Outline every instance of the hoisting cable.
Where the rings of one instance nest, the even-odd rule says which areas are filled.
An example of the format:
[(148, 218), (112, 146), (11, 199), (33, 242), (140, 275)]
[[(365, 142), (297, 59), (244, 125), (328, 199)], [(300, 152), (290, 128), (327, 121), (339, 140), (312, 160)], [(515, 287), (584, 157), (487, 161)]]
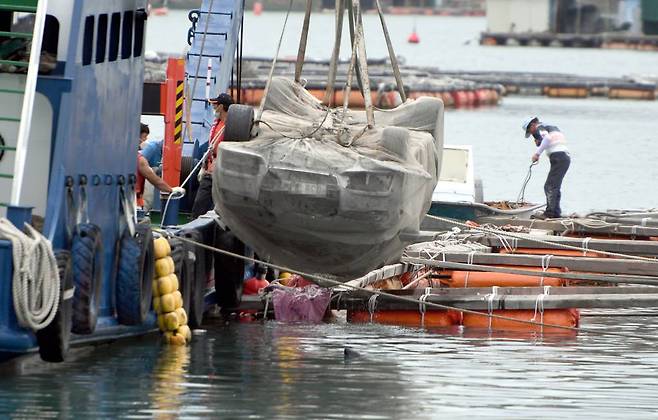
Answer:
[(277, 47), (275, 55), (272, 61), (272, 63), (266, 84), (263, 96), (259, 105), (258, 111), (253, 125), (257, 126), (261, 120), (264, 109), (265, 104), (269, 94), (272, 79), (275, 68), (278, 58), (281, 46), (287, 23), (289, 17), (293, 2), (293, 0), (290, 0), (288, 8), (283, 25)]
[(537, 165), (538, 162), (532, 162), (529, 167), (528, 171), (524, 180), (520, 191), (518, 196), (517, 197), (516, 203), (517, 207), (521, 205), (525, 202), (525, 191), (528, 184), (531, 178), (532, 174), (532, 170), (533, 166)]
[(336, 0), (336, 7), (335, 5), (336, 14), (334, 47), (332, 53), (328, 73), (327, 85), (322, 103), (326, 106), (331, 106), (333, 101), (332, 100), (334, 92), (334, 88), (336, 77), (337, 68), (340, 52), (340, 48), (345, 8), (345, 0)]
[(30, 225), (26, 223), (27, 235), (18, 229), (7, 218), (0, 218), (0, 238), (10, 241), (12, 245), (13, 275), (12, 288), (14, 309), (19, 325), (37, 331), (47, 327), (53, 320), (57, 312), (60, 299), (60, 280), (58, 266), (50, 242)]
[(380, 2), (380, 0), (375, 0), (375, 2), (381, 23), (392, 67), (398, 90), (400, 94), (402, 102), (406, 102), (406, 95), (399, 68), (398, 62), (391, 41)]
[(301, 75), (304, 63), (310, 23), (310, 19), (312, 8), (312, 0), (306, 0), (306, 8), (305, 13), (300, 39), (297, 58), (295, 68), (295, 72), (294, 79), (296, 83), (301, 83)]
[[(582, 327), (577, 328), (553, 324), (549, 324), (533, 321), (524, 320), (500, 315), (484, 313), (472, 310), (455, 307), (432, 302), (421, 302), (420, 300), (404, 296), (395, 295), (381, 290), (373, 290), (351, 284), (344, 283), (328, 278), (296, 270), (283, 266), (244, 256), (204, 244), (181, 236), (176, 236), (181, 240), (211, 251), (246, 261), (256, 263), (282, 271), (298, 274), (308, 280), (314, 280), (319, 283), (324, 284), (331, 284), (335, 286), (346, 286), (354, 290), (366, 292), (374, 296), (385, 296), (391, 299), (412, 303), (417, 306), (422, 304), (428, 307), (432, 307), (440, 309), (457, 311), (463, 313), (519, 323), (529, 325), (538, 326), (544, 328), (552, 328), (576, 332), (585, 332), (603, 335), (624, 337), (645, 340), (650, 342), (654, 341), (650, 337), (620, 332), (616, 332), (602, 331), (598, 329)], [(172, 235), (166, 231), (160, 231), (164, 236)]]

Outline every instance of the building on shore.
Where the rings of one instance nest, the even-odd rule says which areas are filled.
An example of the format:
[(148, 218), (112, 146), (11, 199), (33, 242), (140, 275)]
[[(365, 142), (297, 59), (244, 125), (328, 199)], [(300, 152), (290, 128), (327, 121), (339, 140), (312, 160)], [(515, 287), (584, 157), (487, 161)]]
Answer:
[[(486, 0), (381, 0), (381, 4), (388, 12), (397, 13), (438, 14), (465, 15), (484, 15), (485, 11)], [(289, 0), (245, 0), (245, 10), (251, 10), (254, 3), (260, 3), (265, 11), (277, 11), (286, 10), (289, 4)], [(167, 1), (161, 0), (153, 0), (152, 5), (156, 7), (165, 4), (170, 8), (191, 9), (199, 7), (201, 0), (171, 0)], [(317, 10), (324, 9), (334, 9), (336, 0), (321, 0), (314, 2), (314, 6)], [(293, 11), (304, 11), (306, 4), (306, 0), (293, 0)], [(361, 7), (365, 10), (375, 9), (375, 0), (361, 0)]]
[(596, 34), (614, 32), (623, 32), (631, 34), (641, 34), (644, 26), (646, 33), (647, 22), (645, 18), (643, 26), (643, 8), (651, 12), (651, 16), (657, 26), (658, 23), (658, 2), (653, 0), (499, 0), (487, 0), (486, 9), (488, 32), (509, 33), (522, 32), (547, 32), (569, 34)]

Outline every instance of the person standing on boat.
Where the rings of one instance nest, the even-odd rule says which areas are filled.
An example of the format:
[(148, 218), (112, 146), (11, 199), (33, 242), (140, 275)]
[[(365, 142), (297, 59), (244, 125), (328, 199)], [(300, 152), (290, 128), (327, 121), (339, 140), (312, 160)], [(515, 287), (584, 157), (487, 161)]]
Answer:
[(137, 182), (136, 187), (137, 205), (141, 207), (145, 205), (144, 197), (145, 187), (145, 180), (148, 180), (154, 187), (159, 189), (162, 193), (172, 193), (172, 188), (159, 176), (158, 176), (152, 168), (154, 166), (159, 166), (162, 156), (162, 141), (149, 141), (148, 138), (150, 131), (148, 125), (144, 124), (140, 124), (140, 143), (137, 158)]
[(203, 164), (201, 177), (192, 210), (192, 217), (195, 219), (213, 209), (214, 205), (212, 197), (212, 173), (217, 156), (217, 152), (219, 144), (224, 138), (224, 125), (229, 107), (234, 103), (232, 97), (226, 93), (222, 93), (214, 99), (208, 99), (215, 112), (215, 120), (211, 129), (208, 142), (209, 151)]
[(545, 213), (534, 216), (537, 218), (557, 218), (561, 217), (561, 210), (560, 206), (561, 194), (561, 186), (565, 175), (569, 168), (571, 161), (564, 134), (555, 126), (548, 125), (541, 122), (538, 117), (533, 117), (525, 122), (522, 127), (524, 129), (526, 138), (532, 136), (537, 147), (536, 151), (532, 156), (532, 162), (537, 162), (541, 155), (545, 150), (551, 165), (544, 187), (547, 202)]

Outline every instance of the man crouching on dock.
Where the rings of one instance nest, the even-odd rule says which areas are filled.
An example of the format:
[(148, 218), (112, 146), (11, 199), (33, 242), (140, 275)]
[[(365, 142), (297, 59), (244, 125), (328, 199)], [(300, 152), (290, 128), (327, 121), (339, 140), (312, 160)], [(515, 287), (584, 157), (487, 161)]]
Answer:
[(538, 117), (534, 117), (524, 123), (522, 127), (524, 129), (526, 138), (533, 136), (537, 149), (532, 157), (532, 162), (537, 162), (543, 151), (545, 151), (550, 161), (550, 169), (544, 186), (547, 202), (546, 211), (542, 214), (535, 215), (535, 218), (561, 218), (561, 212), (560, 204), (561, 194), (561, 188), (562, 182), (566, 173), (569, 168), (571, 160), (566, 143), (566, 139), (564, 135), (557, 127), (544, 124), (540, 122)]

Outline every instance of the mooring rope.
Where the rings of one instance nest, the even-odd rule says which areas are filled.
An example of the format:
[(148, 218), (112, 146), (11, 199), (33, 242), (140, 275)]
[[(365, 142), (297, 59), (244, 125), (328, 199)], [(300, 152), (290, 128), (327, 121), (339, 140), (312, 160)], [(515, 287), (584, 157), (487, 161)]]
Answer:
[(13, 281), (12, 286), (14, 310), (20, 326), (37, 331), (47, 327), (53, 320), (57, 312), (60, 299), (60, 280), (58, 266), (50, 242), (30, 225), (26, 223), (27, 235), (18, 229), (7, 218), (1, 218), (0, 223), (0, 238), (10, 241), (12, 245), (13, 263)]
[[(298, 274), (308, 280), (311, 280), (322, 285), (331, 284), (335, 286), (345, 286), (357, 291), (361, 291), (376, 296), (385, 296), (390, 299), (407, 302), (418, 306), (421, 302), (417, 299), (404, 296), (395, 295), (382, 290), (372, 290), (355, 285), (344, 283), (325, 277), (297, 270), (287, 267), (238, 254), (198, 242), (182, 236), (176, 236), (182, 241), (198, 246), (198, 247), (245, 261), (256, 263), (282, 271)], [(493, 314), (489, 314), (472, 310), (431, 302), (424, 302), (425, 306), (446, 310), (451, 310), (466, 314), (489, 317), (496, 319), (510, 321), (522, 324), (536, 326), (542, 328), (551, 328), (575, 332), (584, 332), (601, 335), (624, 337), (645, 340), (649, 342), (654, 342), (656, 338), (620, 332), (602, 331), (597, 329), (581, 327), (578, 328), (554, 324), (548, 324)], [(156, 229), (160, 233), (165, 236), (172, 236), (171, 233), (164, 230)]]

